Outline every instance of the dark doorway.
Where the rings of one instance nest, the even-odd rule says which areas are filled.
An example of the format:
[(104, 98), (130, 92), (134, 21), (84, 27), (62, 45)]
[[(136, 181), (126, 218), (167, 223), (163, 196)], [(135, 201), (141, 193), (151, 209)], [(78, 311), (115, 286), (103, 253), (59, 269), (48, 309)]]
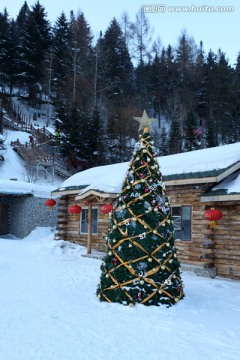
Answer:
[(2, 204), (0, 204), (0, 235), (5, 235), (7, 232), (7, 206)]

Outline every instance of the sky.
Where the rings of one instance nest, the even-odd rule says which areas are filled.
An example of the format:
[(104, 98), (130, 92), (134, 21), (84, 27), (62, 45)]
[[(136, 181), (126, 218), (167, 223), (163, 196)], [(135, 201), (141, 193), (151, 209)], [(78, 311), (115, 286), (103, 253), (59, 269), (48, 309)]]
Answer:
[[(194, 0), (160, 0), (156, 1), (148, 0), (136, 0), (132, 1), (126, 0), (117, 1), (109, 0), (105, 0), (101, 1), (97, 0), (40, 0), (40, 4), (44, 6), (50, 20), (53, 24), (63, 10), (68, 16), (72, 9), (76, 15), (81, 10), (84, 14), (86, 19), (92, 29), (93, 35), (97, 38), (100, 31), (104, 33), (114, 16), (119, 21), (124, 11), (128, 13), (131, 21), (135, 20), (136, 13), (143, 7), (151, 25), (154, 29), (153, 37), (156, 39), (160, 37), (162, 45), (166, 47), (169, 44), (176, 47), (177, 41), (183, 30), (186, 30), (187, 34), (195, 39), (197, 45), (202, 40), (206, 54), (211, 48), (215, 53), (220, 47), (225, 54), (231, 65), (235, 65), (237, 56), (240, 50), (240, 42), (239, 44), (240, 30), (239, 24), (240, 16), (240, 0), (208, 0), (204, 1)], [(11, 17), (15, 18), (24, 2), (24, 0), (0, 0), (0, 12), (6, 7)], [(30, 7), (36, 3), (36, 0), (28, 0), (27, 2)], [(225, 9), (230, 6), (229, 10)]]

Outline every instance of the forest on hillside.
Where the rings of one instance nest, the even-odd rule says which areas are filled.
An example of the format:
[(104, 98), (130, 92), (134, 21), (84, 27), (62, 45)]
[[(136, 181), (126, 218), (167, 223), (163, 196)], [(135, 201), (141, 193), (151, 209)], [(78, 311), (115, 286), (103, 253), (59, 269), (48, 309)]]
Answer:
[(84, 165), (84, 168), (130, 160), (134, 140), (138, 137), (138, 124), (132, 120), (133, 116), (141, 116), (145, 108), (149, 116), (157, 119), (153, 132), (154, 141), (159, 155), (171, 154), (240, 141), (240, 51), (233, 68), (229, 63), (226, 55), (221, 48), (216, 54), (210, 50), (205, 52), (203, 43), (198, 44), (184, 31), (179, 36), (177, 46), (162, 47), (160, 41), (151, 41), (151, 26), (144, 12), (139, 9), (134, 22), (130, 21), (128, 14), (124, 12), (120, 19), (113, 18), (105, 32), (99, 34), (99, 39), (94, 39), (89, 25), (83, 13), (60, 14), (53, 25), (48, 20), (45, 9), (38, 0), (31, 8), (24, 2), (16, 18), (10, 18), (6, 8), (0, 14), (0, 81), (1, 97), (5, 102), (12, 95), (27, 97), (30, 105), (37, 108), (43, 101), (54, 106), (55, 111), (53, 117), (56, 129), (61, 134), (61, 151), (63, 155), (74, 153)]

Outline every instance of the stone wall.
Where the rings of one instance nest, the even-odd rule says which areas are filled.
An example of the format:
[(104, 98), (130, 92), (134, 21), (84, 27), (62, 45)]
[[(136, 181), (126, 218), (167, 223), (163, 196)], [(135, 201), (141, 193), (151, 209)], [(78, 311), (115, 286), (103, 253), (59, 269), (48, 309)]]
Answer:
[(15, 198), (16, 197), (10, 199), (9, 204), (10, 221), (9, 228), (9, 232), (17, 237), (22, 238), (28, 235), (31, 231), (37, 227), (56, 227), (57, 223), (57, 205), (52, 210), (48, 210), (47, 206), (45, 204), (46, 199), (33, 197), (29, 197)]

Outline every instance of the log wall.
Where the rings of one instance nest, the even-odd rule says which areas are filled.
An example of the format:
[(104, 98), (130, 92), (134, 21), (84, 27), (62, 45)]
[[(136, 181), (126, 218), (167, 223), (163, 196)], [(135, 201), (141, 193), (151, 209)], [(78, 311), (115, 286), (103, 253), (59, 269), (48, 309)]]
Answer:
[(214, 268), (213, 257), (213, 249), (206, 246), (206, 240), (208, 237), (208, 222), (204, 218), (205, 204), (199, 202), (200, 195), (209, 188), (210, 185), (185, 185), (179, 186), (167, 186), (167, 195), (171, 197), (171, 206), (184, 205), (188, 205), (192, 206), (192, 236), (191, 241), (175, 241), (175, 244), (178, 250), (178, 257), (181, 262), (188, 265), (192, 265), (200, 267), (205, 269), (209, 269)]
[(232, 202), (233, 203), (219, 203), (215, 204), (223, 213), (222, 219), (217, 222), (217, 226), (213, 231), (214, 253), (215, 257), (214, 261), (217, 269), (217, 274), (222, 277), (225, 277), (235, 279), (240, 279), (240, 212), (240, 204)]
[[(204, 219), (204, 211), (214, 204), (208, 203), (201, 203), (199, 200), (201, 194), (210, 188), (213, 184), (195, 185), (167, 186), (167, 194), (171, 199), (171, 206), (188, 205), (192, 206), (192, 236), (191, 241), (181, 241), (177, 240), (175, 243), (178, 251), (178, 257), (183, 266), (196, 269), (202, 269), (213, 273), (223, 277), (235, 279), (240, 279), (240, 204), (234, 203), (216, 203), (215, 207), (221, 210), (223, 214), (222, 219), (218, 221), (215, 229), (209, 229), (209, 221)], [(60, 198), (59, 205), (58, 226), (56, 238), (78, 243), (87, 247), (87, 235), (80, 234), (80, 220), (74, 221), (72, 217), (68, 212), (68, 207), (75, 203), (74, 196), (67, 195)], [(108, 230), (109, 222), (99, 210), (98, 229), (98, 235), (92, 235), (92, 248), (99, 251), (105, 251), (105, 240)], [(84, 207), (84, 205), (80, 203), (80, 206)]]

